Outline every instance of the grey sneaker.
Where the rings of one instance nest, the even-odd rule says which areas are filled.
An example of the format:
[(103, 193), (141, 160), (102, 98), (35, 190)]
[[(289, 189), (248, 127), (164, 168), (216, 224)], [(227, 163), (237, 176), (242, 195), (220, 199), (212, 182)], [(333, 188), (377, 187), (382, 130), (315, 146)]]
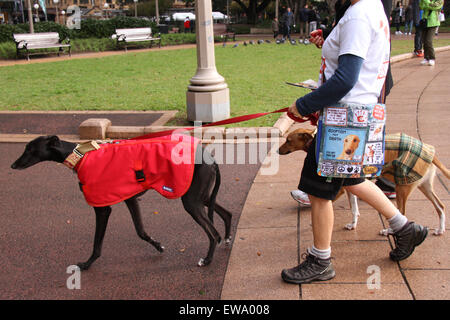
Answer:
[(397, 232), (393, 234), (396, 247), (390, 252), (390, 256), (391, 260), (396, 261), (400, 261), (405, 259), (409, 257), (413, 252), (416, 246), (420, 245), (426, 238), (428, 233), (428, 229), (411, 221), (406, 224), (402, 229)]
[(335, 271), (331, 262), (331, 258), (327, 259), (320, 259), (313, 255), (307, 252), (302, 255), (305, 260), (301, 264), (296, 267), (289, 269), (284, 269), (281, 274), (284, 281), (289, 283), (300, 284), (309, 283), (313, 281), (324, 281), (329, 280), (335, 277)]

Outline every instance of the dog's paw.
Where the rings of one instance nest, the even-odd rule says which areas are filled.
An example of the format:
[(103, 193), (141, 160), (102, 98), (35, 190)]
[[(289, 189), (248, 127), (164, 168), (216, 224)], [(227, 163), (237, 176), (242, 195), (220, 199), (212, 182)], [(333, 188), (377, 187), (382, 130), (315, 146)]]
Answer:
[(232, 242), (232, 236), (229, 236), (229, 237), (225, 239), (225, 244), (226, 246), (230, 246)]
[(164, 246), (160, 246), (156, 248), (158, 252), (163, 253), (165, 249), (165, 247)]
[(446, 229), (442, 229), (438, 228), (440, 229), (436, 229), (434, 233), (433, 234), (433, 235), (438, 236), (440, 236), (444, 234), (445, 230)]
[(356, 228), (355, 224), (351, 223), (347, 224), (344, 226), (344, 229), (351, 230), (357, 229)]
[(90, 264), (86, 262), (81, 262), (83, 263), (78, 263), (77, 265), (80, 269), (81, 270), (88, 270), (90, 266)]
[(205, 258), (206, 259), (202, 258), (201, 258), (198, 263), (197, 265), (200, 267), (203, 267), (209, 265), (211, 261), (210, 261)]
[(394, 233), (391, 228), (386, 228), (388, 229), (382, 229), (379, 233), (380, 235), (385, 236), (391, 235), (394, 234)]

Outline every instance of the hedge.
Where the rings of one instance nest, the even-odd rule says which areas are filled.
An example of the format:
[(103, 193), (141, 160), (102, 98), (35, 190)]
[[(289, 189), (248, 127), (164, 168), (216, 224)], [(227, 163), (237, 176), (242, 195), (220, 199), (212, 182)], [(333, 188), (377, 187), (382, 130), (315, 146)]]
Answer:
[[(96, 38), (109, 38), (115, 31), (115, 29), (122, 28), (151, 27), (153, 31), (157, 31), (156, 24), (147, 20), (131, 17), (120, 16), (107, 20), (86, 19), (81, 21), (81, 29), (70, 29), (63, 25), (58, 24), (54, 22), (40, 22), (34, 23), (35, 32), (58, 32), (61, 39), (69, 37), (71, 39)], [(0, 42), (13, 41), (13, 33), (29, 33), (29, 23), (25, 24), (15, 24), (17, 25), (4, 24), (0, 25)]]

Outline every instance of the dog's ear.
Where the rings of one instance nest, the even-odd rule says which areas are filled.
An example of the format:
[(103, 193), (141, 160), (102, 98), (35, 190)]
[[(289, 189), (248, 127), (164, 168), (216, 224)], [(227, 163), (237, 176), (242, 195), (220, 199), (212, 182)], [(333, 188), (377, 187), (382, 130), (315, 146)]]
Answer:
[(51, 135), (53, 136), (47, 136), (46, 138), (48, 142), (48, 146), (51, 147), (57, 147), (61, 145), (61, 143), (59, 137), (55, 135)]

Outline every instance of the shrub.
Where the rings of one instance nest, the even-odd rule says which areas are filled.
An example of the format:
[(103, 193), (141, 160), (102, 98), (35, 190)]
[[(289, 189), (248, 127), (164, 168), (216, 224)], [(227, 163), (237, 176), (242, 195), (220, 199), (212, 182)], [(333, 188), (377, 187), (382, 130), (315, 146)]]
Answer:
[[(151, 27), (153, 31), (157, 31), (156, 24), (152, 22), (138, 18), (121, 16), (106, 20), (85, 19), (81, 21), (81, 29), (70, 29), (63, 25), (58, 24), (54, 22), (40, 22), (34, 23), (34, 28), (35, 32), (58, 32), (61, 39), (68, 37), (71, 39), (90, 38), (109, 38), (115, 31), (115, 29), (122, 28)], [(29, 24), (19, 24), (15, 25), (5, 24), (0, 25), (0, 42), (13, 41), (13, 33), (29, 33)]]

